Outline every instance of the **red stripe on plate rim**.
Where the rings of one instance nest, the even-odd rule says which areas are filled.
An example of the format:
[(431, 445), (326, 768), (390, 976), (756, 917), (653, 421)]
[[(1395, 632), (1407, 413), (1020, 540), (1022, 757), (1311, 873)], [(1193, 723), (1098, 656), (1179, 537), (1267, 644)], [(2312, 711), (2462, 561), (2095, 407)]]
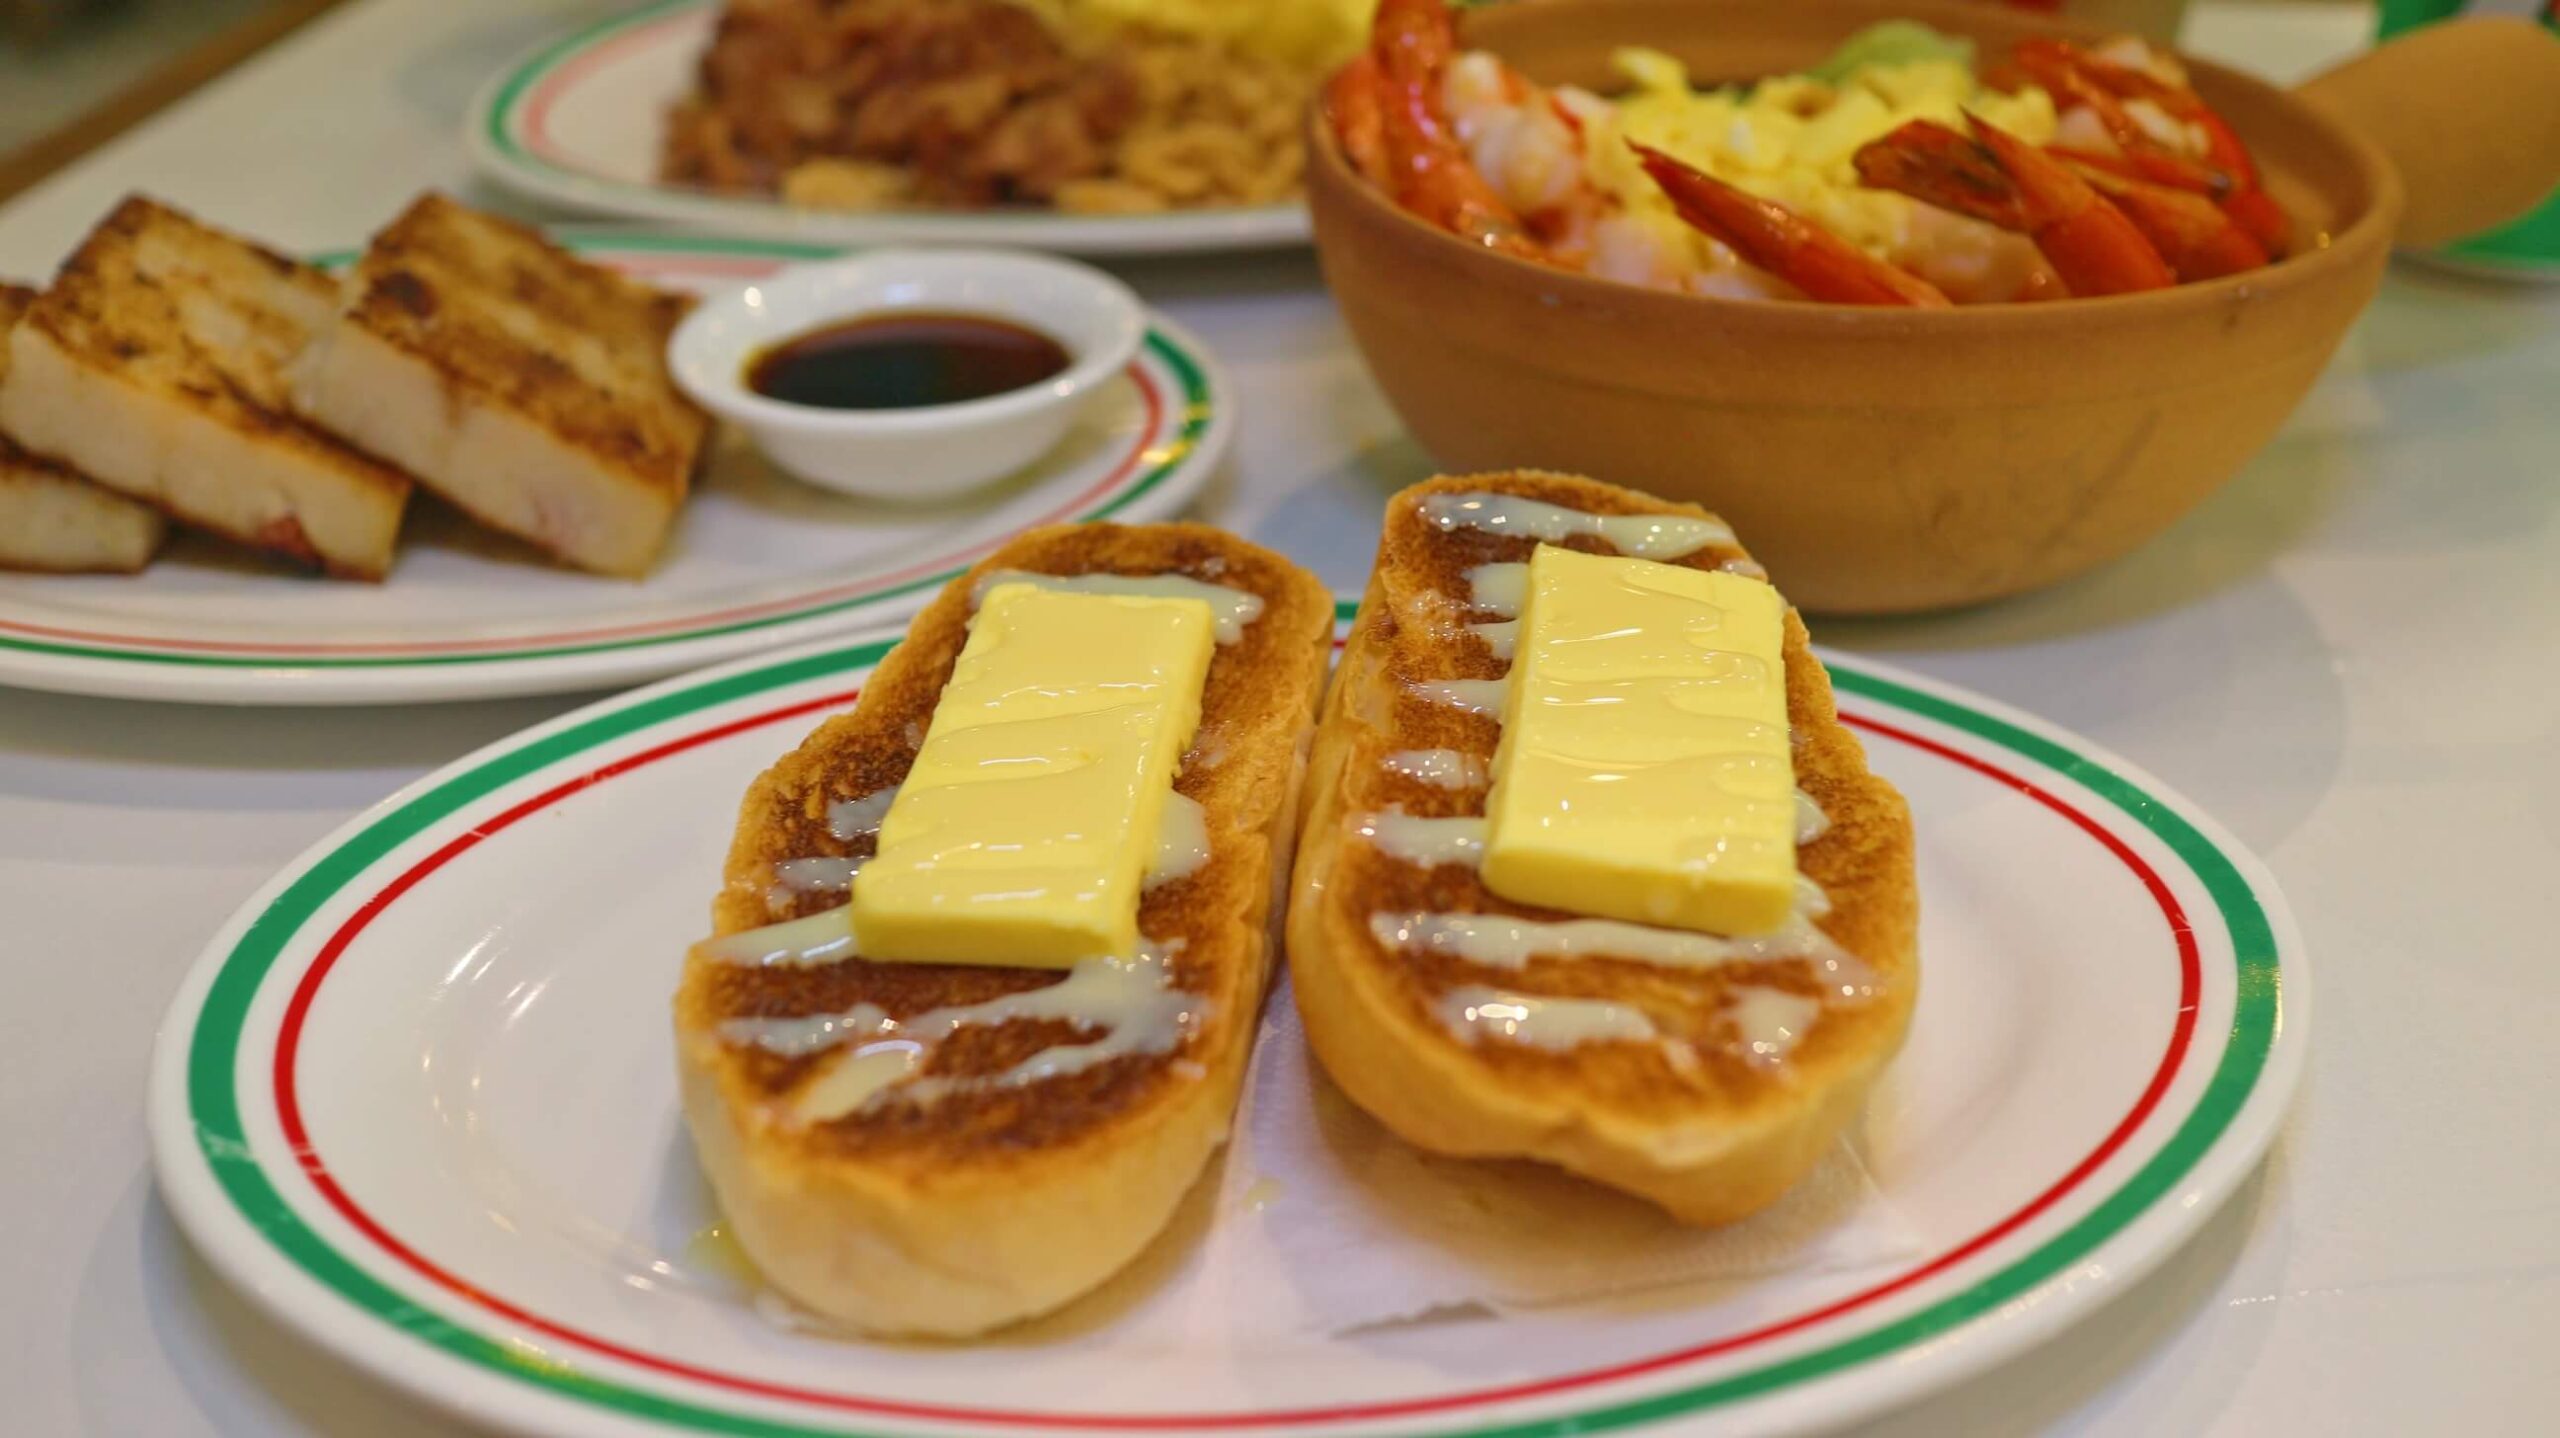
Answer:
[(527, 151), (548, 162), (572, 169), (557, 152), (544, 153), (551, 140), (548, 125), (550, 111), (568, 85), (586, 73), (645, 43), (656, 43), (662, 31), (700, 22), (700, 12), (688, 8), (612, 37), (567, 59), (548, 73), (522, 101), (524, 134), (522, 142)]
[[(137, 652), (175, 652), (291, 656), (490, 654), (633, 637), (674, 630), (716, 626), (761, 617), (803, 605), (824, 604), (918, 577), (945, 566), (972, 562), (1018, 534), (1019, 528), (883, 575), (750, 605), (650, 622), (484, 640), (420, 641), (401, 643), (289, 643), (201, 640), (120, 635), (0, 619), (0, 630), (40, 638), (107, 644)], [(1167, 408), (1161, 391), (1137, 360), (1124, 372), (1139, 391), (1144, 412), (1132, 449), (1105, 476), (1043, 516), (1026, 521), (1021, 529), (1059, 522), (1124, 483), (1162, 439)]]
[(605, 781), (706, 744), (851, 700), (850, 691), (798, 702), (682, 736), (577, 775), (467, 829), (412, 865), (366, 900), (323, 944), (297, 983), (279, 1028), (271, 1078), (281, 1133), (308, 1181), (335, 1212), (384, 1253), (439, 1288), (521, 1327), (636, 1368), (716, 1389), (832, 1410), (911, 1419), (1045, 1429), (1119, 1431), (1200, 1428), (1244, 1429), (1409, 1417), (1538, 1398), (1714, 1359), (1813, 1329), (1904, 1292), (1969, 1260), (2050, 1210), (2114, 1157), (2156, 1111), (2190, 1054), (2201, 1000), (2201, 952), (2185, 910), (2158, 871), (2119, 836), (2058, 795), (2027, 778), (1917, 732), (1861, 715), (1842, 713), (1843, 722), (1979, 773), (2043, 805), (2088, 834), (2136, 876), (2164, 914), (2181, 966), (2178, 1007), (2163, 1057), (2133, 1105), (2102, 1140), (2061, 1177), (2007, 1217), (1911, 1269), (1831, 1303), (1737, 1334), (1605, 1367), (1461, 1393), (1285, 1410), (1195, 1413), (1079, 1414), (962, 1407), (826, 1392), (734, 1375), (651, 1354), (548, 1320), (444, 1269), (394, 1236), (338, 1185), (308, 1133), (297, 1096), (296, 1056), (310, 1009), (329, 973), (358, 936), (395, 901), (454, 858), (524, 818)]

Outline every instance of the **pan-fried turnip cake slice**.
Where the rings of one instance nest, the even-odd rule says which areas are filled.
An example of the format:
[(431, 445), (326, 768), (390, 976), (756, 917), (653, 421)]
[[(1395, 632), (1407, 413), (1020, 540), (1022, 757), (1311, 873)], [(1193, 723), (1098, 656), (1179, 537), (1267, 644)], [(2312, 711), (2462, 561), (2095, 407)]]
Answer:
[(8, 336), (12, 361), (0, 391), (0, 427), (24, 447), (183, 520), (265, 551), (351, 578), (378, 579), (387, 571), (410, 486), (407, 477), (292, 416), (286, 401), (286, 366), (331, 319), (339, 292), (328, 276), (142, 197), (132, 197), (99, 224)]
[(157, 511), (98, 486), (57, 465), (31, 455), (0, 438), (0, 569), (71, 573), (135, 573), (147, 566), (165, 534), (165, 521)]
[(298, 372), (297, 401), (310, 418), (413, 473), (433, 491), (492, 528), (523, 538), (567, 563), (604, 574), (638, 576), (651, 565), (684, 498), (709, 425), (704, 414), (676, 391), (664, 365), (664, 344), (689, 304), (581, 260), (530, 230), (429, 193), (378, 235), (358, 266), (352, 302)]
[[(157, 511), (97, 485), (69, 469), (31, 454), (0, 434), (0, 568), (63, 572), (136, 572), (147, 564), (164, 536), (165, 522)], [(0, 383), (5, 383), (8, 367), (7, 334), (37, 295), (29, 288), (0, 282)]]

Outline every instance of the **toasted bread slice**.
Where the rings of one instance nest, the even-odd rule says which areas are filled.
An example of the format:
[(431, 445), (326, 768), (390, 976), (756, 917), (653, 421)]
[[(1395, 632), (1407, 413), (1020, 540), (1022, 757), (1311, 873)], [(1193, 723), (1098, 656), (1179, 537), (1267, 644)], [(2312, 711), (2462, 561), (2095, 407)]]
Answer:
[(378, 579), (387, 572), (410, 485), (406, 477), (292, 416), (285, 401), (285, 368), (334, 314), (339, 291), (326, 275), (141, 197), (132, 197), (98, 225), (9, 335), (13, 363), (0, 390), (0, 428), (18, 443), (182, 520), (267, 552), (346, 577)]
[(927, 1051), (919, 1080), (962, 1079), (935, 1099), (893, 1086), (845, 1117), (812, 1124), (791, 1118), (792, 1105), (842, 1053), (790, 1058), (723, 1038), (729, 1020), (841, 1013), (868, 1003), (894, 1019), (1058, 985), (1067, 976), (1048, 970), (845, 961), (808, 967), (748, 967), (693, 955), (674, 1006), (683, 1094), (696, 1149), (741, 1245), (780, 1290), (829, 1318), (871, 1332), (964, 1336), (1053, 1309), (1100, 1283), (1150, 1242), (1225, 1136), (1254, 1035), (1271, 959), (1267, 922), (1286, 868), (1304, 752), (1327, 658), (1332, 598), (1314, 577), (1269, 552), (1205, 526), (1086, 526), (1028, 531), (943, 591), (879, 668), (852, 712), (827, 722), (748, 792), (714, 916), (722, 935), (840, 905), (841, 895), (801, 895), (775, 882), (793, 860), (869, 856), (877, 837), (830, 815), (831, 808), (881, 796), (904, 779), (966, 634), (978, 576), (1005, 568), (1053, 574), (1178, 574), (1259, 596), (1262, 612), (1216, 650), (1205, 680), (1200, 724), (1175, 786), (1205, 811), (1209, 858), (1189, 876), (1149, 887), (1139, 913), (1141, 933), (1169, 953), (1170, 982), (1196, 1017), (1170, 1052), (1135, 1053), (1008, 1087), (967, 1083), (1096, 1035), (1072, 1021), (1016, 1021), (963, 1028)]
[(690, 304), (577, 258), (529, 230), (430, 192), (376, 236), (356, 269), (352, 302), (297, 373), (296, 400), (305, 414), (360, 447), (414, 473), (429, 488), (485, 525), (528, 541), (569, 564), (610, 575), (639, 576), (652, 565), (688, 489), (708, 428), (706, 415), (674, 389), (662, 356), (667, 338)]
[[(1489, 892), (1471, 863), (1424, 864), (1389, 856), (1360, 833), (1367, 817), (1398, 807), (1417, 816), (1482, 815), (1500, 719), (1437, 699), (1414, 686), (1447, 679), (1499, 679), (1509, 666), (1469, 625), (1472, 566), (1527, 559), (1536, 542), (1522, 536), (1435, 527), (1420, 506), (1430, 494), (1498, 491), (1602, 515), (1705, 513), (1578, 477), (1519, 472), (1430, 480), (1390, 499), (1376, 568), (1318, 728), (1287, 931), (1292, 986), (1312, 1049), (1349, 1096), (1414, 1145), (1455, 1156), (1538, 1158), (1653, 1200), (1683, 1220), (1710, 1225), (1740, 1218), (1774, 1201), (1810, 1167), (1850, 1119), (1904, 1034), (1916, 990), (1914, 850), (1908, 812), (1896, 791), (1866, 770), (1862, 746), (1836, 719), (1827, 677), (1790, 609), (1784, 647), (1798, 783), (1828, 816), (1828, 829), (1800, 848), (1800, 869), (1830, 896), (1820, 929), (1855, 959), (1830, 963), (1800, 957), (1679, 967), (1608, 955), (1538, 953), (1520, 967), (1489, 967), (1428, 944), (1388, 946), (1372, 928), (1373, 915), (1484, 914), (1554, 922), (1580, 917), (1510, 903)], [(1654, 1035), (1536, 1047), (1448, 1019), (1443, 1006), (1477, 991), (1604, 1002), (1623, 1024), (1633, 1009)], [(1786, 1007), (1800, 1022), (1754, 1051), (1740, 1005)], [(1718, 543), (1671, 562), (1759, 575), (1742, 549)], [(1568, 547), (1614, 554), (1604, 539), (1575, 537)], [(1401, 754), (1442, 751), (1428, 771)]]
[[(165, 522), (157, 511), (103, 488), (66, 467), (35, 456), (0, 435), (0, 568), (61, 572), (131, 573), (146, 567), (165, 535)], [(9, 363), (6, 336), (37, 295), (31, 288), (0, 282), (0, 386), (5, 384)]]

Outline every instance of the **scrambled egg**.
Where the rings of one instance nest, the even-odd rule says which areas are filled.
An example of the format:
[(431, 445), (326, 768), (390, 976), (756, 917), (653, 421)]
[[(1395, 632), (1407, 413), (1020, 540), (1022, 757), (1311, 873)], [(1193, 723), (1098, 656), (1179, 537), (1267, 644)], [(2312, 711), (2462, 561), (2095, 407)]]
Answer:
[(1366, 43), (1376, 0), (1016, 0), (1050, 21), (1063, 33), (1094, 33), (1135, 26), (1176, 38), (1224, 42), (1238, 53), (1314, 70), (1326, 70), (1347, 59)]
[[(2031, 87), (2014, 96), (1980, 87), (1963, 50), (1941, 40), (1933, 45), (1875, 45), (1845, 53), (1818, 73), (1771, 78), (1749, 87), (1694, 90), (1682, 62), (1655, 50), (1622, 49), (1614, 61), (1630, 88), (1603, 105), (1575, 108), (1593, 128), (1585, 157), (1592, 182), (1623, 203), (1627, 217), (1671, 245), (1688, 231), (1622, 141), (1628, 137), (1653, 145), (1749, 192), (1785, 205), (1873, 255), (1925, 272), (1943, 269), (1961, 250), (1990, 244), (1987, 229), (1893, 193), (1862, 187), (1852, 164), (1856, 150), (1911, 119), (1930, 118), (1961, 128), (1966, 109), (2036, 144), (2050, 140), (2057, 118), (2049, 96)], [(1950, 234), (1951, 226), (1987, 231), (1979, 237)], [(1908, 58), (1881, 58), (1899, 48)]]

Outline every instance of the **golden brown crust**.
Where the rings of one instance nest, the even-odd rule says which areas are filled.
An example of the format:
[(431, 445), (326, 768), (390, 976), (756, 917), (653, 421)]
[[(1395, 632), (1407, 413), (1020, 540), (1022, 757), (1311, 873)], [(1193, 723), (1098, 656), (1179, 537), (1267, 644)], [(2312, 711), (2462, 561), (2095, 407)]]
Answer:
[[(406, 497), (410, 479), (292, 416), (285, 368), (337, 305), (337, 286), (322, 272), (143, 196), (133, 194), (102, 220), (22, 317), (75, 359), (163, 398), (200, 410), (232, 430), (321, 456), (344, 481), (392, 497)], [(234, 342), (221, 350), (198, 342), (180, 313), (193, 294), (210, 294), (227, 309)], [(279, 535), (234, 534), (233, 539), (310, 563), (323, 558)], [(246, 299), (263, 287), (273, 303)]]
[(46, 290), (28, 303), (10, 341), (16, 366), (0, 402), (17, 442), (132, 500), (253, 548), (343, 577), (378, 581), (387, 570), (410, 479), (290, 413), (288, 374), (312, 339), (332, 321), (339, 291), (322, 273), (144, 197), (132, 195), (92, 229)]
[[(0, 336), (15, 325), (37, 298), (39, 292), (31, 286), (0, 280)], [(6, 347), (0, 345), (0, 381), (5, 381), (9, 363)]]
[[(1449, 1153), (1540, 1157), (1650, 1195), (1686, 1218), (1721, 1222), (1773, 1200), (1820, 1152), (1901, 1040), (1915, 994), (1916, 895), (1910, 822), (1899, 794), (1866, 770), (1862, 746), (1836, 719), (1827, 678), (1791, 610), (1784, 639), (1799, 783), (1829, 815), (1830, 829), (1801, 850), (1801, 866), (1833, 899), (1822, 928), (1875, 971), (1882, 993), (1865, 1003), (1832, 1003), (1781, 1068), (1751, 1064), (1732, 1041), (1728, 1007), (1739, 984), (1818, 995), (1813, 965), (1796, 959), (1680, 970), (1626, 959), (1540, 957), (1519, 970), (1496, 970), (1438, 953), (1385, 952), (1368, 934), (1372, 913), (1495, 912), (1548, 920), (1578, 917), (1502, 901), (1466, 866), (1421, 867), (1388, 857), (1349, 833), (1359, 817), (1395, 804), (1419, 815), (1481, 814), (1485, 792), (1442, 788), (1395, 772), (1383, 762), (1392, 750), (1448, 747), (1492, 759), (1499, 723), (1414, 692), (1420, 680), (1500, 677), (1509, 666), (1467, 628), (1468, 568), (1527, 558), (1535, 541), (1466, 529), (1442, 531), (1422, 519), (1419, 502), (1430, 493), (1502, 491), (1601, 514), (1706, 512), (1573, 476), (1518, 472), (1431, 480), (1390, 500), (1375, 573), (1319, 726), (1290, 929), (1292, 974), (1312, 1045), (1344, 1088), (1416, 1144)], [(1686, 1040), (1696, 1062), (1676, 1062), (1659, 1043), (1602, 1042), (1557, 1052), (1497, 1041), (1464, 1044), (1440, 1023), (1433, 1003), (1451, 987), (1472, 982), (1548, 996), (1603, 998), (1640, 1007), (1664, 1035)], [(1757, 572), (1738, 546), (1710, 546), (1675, 563)], [(1576, 537), (1567, 547), (1613, 554), (1603, 540)]]
[[(72, 468), (27, 451), (0, 434), (0, 570), (48, 574), (134, 574), (146, 568), (166, 537), (166, 520), (159, 510), (102, 487)], [(80, 519), (65, 520), (65, 508)]]
[[(1271, 963), (1268, 923), (1277, 873), (1284, 871), (1306, 733), (1321, 686), (1331, 629), (1331, 595), (1288, 561), (1215, 529), (1182, 525), (1060, 527), (1022, 534), (945, 589), (878, 668), (852, 711), (826, 723), (758, 780), (746, 796), (713, 919), (723, 934), (830, 907), (840, 896), (773, 897), (774, 864), (797, 857), (867, 855), (874, 840), (840, 841), (828, 825), (829, 804), (867, 796), (903, 780), (965, 636), (976, 576), (1000, 568), (1055, 573), (1181, 574), (1261, 595), (1264, 611), (1212, 657), (1199, 730), (1176, 784), (1207, 813), (1213, 856), (1195, 875), (1149, 889), (1140, 909), (1141, 931), (1160, 945), (1179, 940), (1170, 960), (1176, 986), (1206, 999), (1202, 1020), (1173, 1053), (1129, 1056), (1023, 1087), (959, 1088), (928, 1104), (891, 1100), (832, 1122), (802, 1127), (768, 1118), (817, 1063), (721, 1044), (714, 1031), (724, 1019), (833, 1012), (870, 1002), (894, 1017), (1059, 982), (1058, 971), (854, 962), (795, 970), (689, 962), (675, 1008), (697, 1137), (734, 1219), (785, 1185), (809, 1198), (767, 1202), (769, 1232), (782, 1233), (819, 1208), (837, 1213), (837, 1227), (893, 1249), (918, 1267), (894, 1315), (807, 1274), (824, 1261), (771, 1234), (760, 1260), (785, 1290), (859, 1327), (965, 1333), (1052, 1307), (1110, 1273), (1154, 1232), (1224, 1131), (1248, 1056)], [(1074, 1033), (1063, 1023), (1022, 1023), (965, 1029), (933, 1050), (925, 1074), (990, 1074)], [(1078, 1213), (1086, 1237), (1057, 1234), (1066, 1251), (1028, 1259), (984, 1257), (1097, 1203), (1111, 1214)], [(1002, 1233), (949, 1234), (982, 1203), (1003, 1210)], [(965, 1258), (944, 1246), (975, 1243)]]
[(708, 416), (675, 388), (662, 360), (667, 339), (692, 305), (690, 297), (655, 290), (574, 255), (529, 227), (471, 209), (429, 191), (374, 237), (359, 265), (349, 321), (430, 366), (457, 398), (503, 405), (645, 488), (673, 499), (683, 498), (709, 426)]
[[(38, 296), (38, 291), (28, 286), (0, 280), (0, 384), (5, 384), (10, 366), (10, 350), (6, 340), (8, 331), (16, 325)], [(78, 478), (77, 472), (69, 467), (22, 448), (5, 433), (0, 433), (0, 468), (20, 467), (66, 478)], [(81, 572), (75, 568), (56, 570), (30, 564), (0, 564), (0, 567), (31, 569), (43, 572)]]
[(0, 572), (60, 576), (87, 575), (127, 575), (140, 572), (143, 565), (113, 562), (79, 563), (54, 563), (0, 557)]
[[(134, 573), (145, 567), (166, 529), (157, 512), (101, 487), (71, 467), (31, 452), (0, 432), (0, 514), (7, 514), (11, 492), (53, 485), (77, 486), (93, 503), (116, 508), (127, 506), (151, 528), (148, 542), (134, 551), (114, 555), (93, 544), (65, 547), (27, 540), (23, 535), (0, 537), (0, 570), (54, 574), (99, 573)], [(11, 359), (6, 335), (38, 297), (35, 288), (0, 281), (0, 384), (6, 381)]]

